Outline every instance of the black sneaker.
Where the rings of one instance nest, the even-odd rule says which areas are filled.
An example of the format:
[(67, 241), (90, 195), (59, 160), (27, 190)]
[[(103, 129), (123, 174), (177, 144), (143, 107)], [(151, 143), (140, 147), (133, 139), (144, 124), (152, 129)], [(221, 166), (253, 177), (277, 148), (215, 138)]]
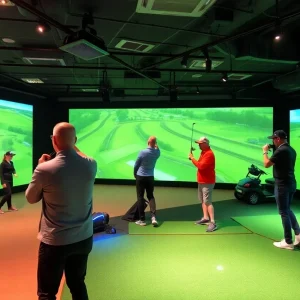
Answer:
[(211, 220), (207, 219), (202, 218), (202, 219), (195, 222), (196, 225), (205, 225), (209, 223), (210, 221)]

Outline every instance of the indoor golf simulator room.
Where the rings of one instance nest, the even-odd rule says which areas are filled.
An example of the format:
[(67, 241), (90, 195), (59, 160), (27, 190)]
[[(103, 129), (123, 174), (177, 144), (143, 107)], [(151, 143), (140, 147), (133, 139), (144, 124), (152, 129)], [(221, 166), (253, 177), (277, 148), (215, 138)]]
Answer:
[(300, 120), (299, 51), (294, 51), (300, 27), (298, 1), (263, 1), (195, 1), (189, 4), (179, 1), (80, 1), (30, 1), (0, 1), (0, 179), (0, 251), (1, 255), (0, 298), (7, 300), (72, 300), (196, 300), (200, 299), (213, 300), (291, 300), (297, 298), (299, 287), (300, 223)]

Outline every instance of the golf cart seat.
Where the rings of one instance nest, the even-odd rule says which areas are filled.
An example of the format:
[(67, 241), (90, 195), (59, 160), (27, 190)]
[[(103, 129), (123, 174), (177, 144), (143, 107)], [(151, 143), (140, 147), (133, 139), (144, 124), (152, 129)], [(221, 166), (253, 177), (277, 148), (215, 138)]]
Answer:
[(274, 187), (275, 182), (274, 178), (268, 178), (266, 179), (265, 180), (266, 184), (273, 185)]

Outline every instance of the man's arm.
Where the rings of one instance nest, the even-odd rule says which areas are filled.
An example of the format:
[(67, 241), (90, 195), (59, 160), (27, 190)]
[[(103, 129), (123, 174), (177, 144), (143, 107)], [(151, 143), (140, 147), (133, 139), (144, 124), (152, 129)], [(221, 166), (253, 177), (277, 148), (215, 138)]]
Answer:
[(137, 173), (138, 170), (141, 164), (142, 160), (142, 150), (139, 154), (134, 166), (134, 177), (136, 177)]
[(276, 161), (278, 153), (278, 151), (275, 151), (270, 159), (269, 160), (268, 153), (269, 149), (269, 145), (268, 144), (264, 146), (263, 147), (263, 161), (264, 167), (268, 168), (274, 165)]
[(211, 164), (213, 157), (211, 154), (207, 154), (203, 156), (200, 161), (197, 161), (193, 156), (191, 159), (192, 163), (201, 171), (201, 170), (205, 170), (207, 167), (211, 166)]
[(32, 180), (29, 185), (27, 189), (26, 188), (25, 196), (27, 200), (30, 204), (33, 204), (38, 202), (42, 199), (43, 195), (42, 185), (41, 180), (41, 172), (37, 167), (34, 172), (33, 177), (32, 175)]
[(158, 153), (158, 157), (160, 157), (160, 153), (161, 155), (160, 150), (157, 144), (155, 146), (155, 150), (156, 149)]
[(274, 164), (271, 160), (270, 158), (269, 160), (268, 154), (269, 153), (265, 152), (263, 154), (263, 159), (264, 167), (268, 168), (274, 165)]

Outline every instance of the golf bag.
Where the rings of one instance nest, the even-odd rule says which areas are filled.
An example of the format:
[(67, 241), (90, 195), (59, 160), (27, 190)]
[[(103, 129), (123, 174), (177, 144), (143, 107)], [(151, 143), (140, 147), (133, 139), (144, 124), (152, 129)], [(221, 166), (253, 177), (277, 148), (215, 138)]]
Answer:
[[(133, 222), (139, 220), (138, 202), (136, 201), (129, 209), (122, 218), (122, 220), (129, 221), (129, 222)], [(148, 201), (144, 199), (145, 200), (144, 205), (144, 210), (146, 209), (148, 205)]]
[(107, 223), (109, 223), (109, 214), (108, 214), (104, 212), (97, 212), (99, 213), (94, 213), (92, 214), (93, 224), (93, 233), (104, 232), (104, 231), (108, 234), (114, 234), (116, 233), (116, 229)]
[(95, 211), (92, 215), (93, 223), (93, 229), (94, 233), (99, 232), (105, 231), (106, 227), (109, 222), (109, 216), (107, 213), (103, 212), (99, 212), (95, 213)]

